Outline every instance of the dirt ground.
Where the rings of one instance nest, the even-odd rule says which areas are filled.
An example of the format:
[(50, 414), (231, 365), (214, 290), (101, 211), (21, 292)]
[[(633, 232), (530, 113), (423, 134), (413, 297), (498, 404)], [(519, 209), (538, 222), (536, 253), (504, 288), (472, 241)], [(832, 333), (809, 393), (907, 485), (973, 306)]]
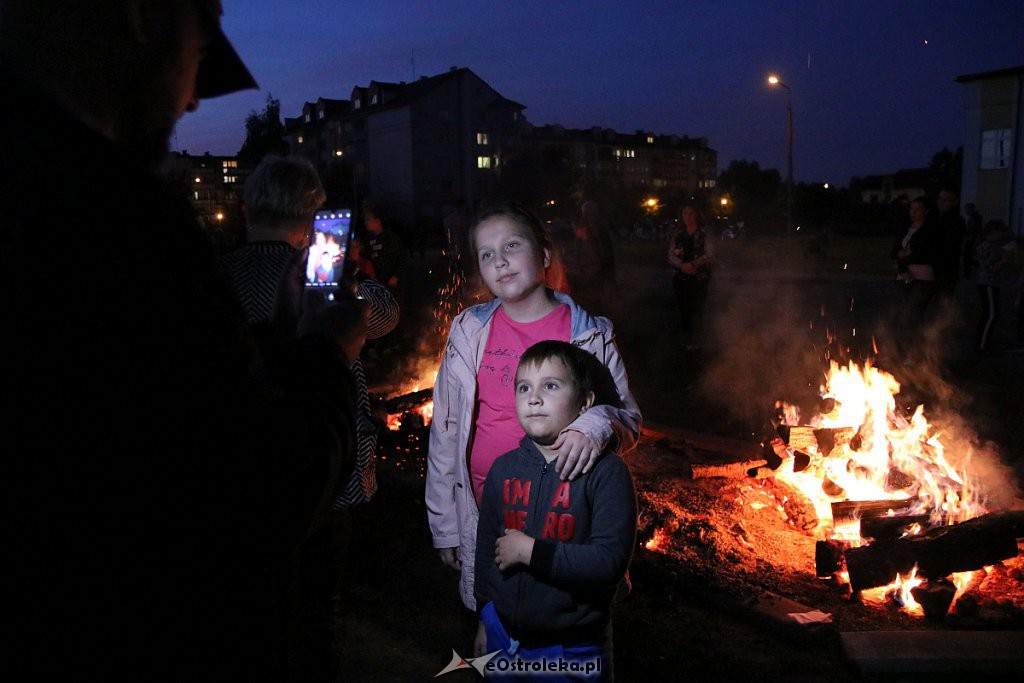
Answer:
[[(887, 352), (884, 322), (892, 287), (882, 240), (833, 240), (824, 251), (807, 252), (798, 239), (781, 240), (738, 240), (724, 244), (712, 291), (704, 347), (697, 353), (684, 352), (674, 341), (675, 315), (661, 243), (621, 244), (617, 296), (606, 303), (635, 392), (649, 426), (693, 430), (756, 443), (773, 402), (780, 397), (795, 403), (815, 395), (827, 360), (879, 356), (904, 385), (903, 401), (924, 403), (937, 421), (971, 431), (963, 438), (1004, 463), (1008, 481), (1024, 473), (1024, 451), (1020, 442), (1024, 388), (1024, 354), (1012, 352), (989, 358), (971, 353), (975, 306), (970, 283), (961, 283), (955, 314), (930, 334), (934, 351), (924, 363), (906, 368)], [(709, 553), (728, 566), (727, 551), (746, 545), (737, 539), (762, 534), (755, 545), (806, 555), (807, 537), (760, 532), (756, 522), (737, 532), (733, 520), (715, 527), (731, 547), (695, 541), (670, 554), (638, 549), (631, 571), (633, 591), (617, 608), (614, 625), (616, 675), (619, 681), (666, 680), (711, 681), (743, 679), (801, 681), (917, 680), (908, 676), (861, 676), (845, 659), (835, 636), (808, 637), (759, 619), (743, 607), (745, 586), (754, 583), (816, 609), (836, 614), (837, 628), (857, 630), (934, 628), (917, 620), (850, 603), (792, 563), (794, 576), (776, 575), (772, 553), (743, 555), (760, 580), (737, 585), (711, 563), (687, 562), (687, 553)], [(382, 461), (369, 538), (355, 548), (341, 644), (348, 681), (417, 681), (433, 678), (456, 654), (470, 655), (474, 620), (457, 600), (457, 576), (440, 563), (430, 545), (419, 464)], [(628, 458), (643, 500), (699, 511), (702, 500), (710, 512), (728, 495), (758, 495), (757, 491), (725, 490), (706, 484), (679, 495), (676, 453), (648, 437)], [(998, 342), (1012, 347), (1016, 321), (1009, 307), (1016, 293), (1008, 293)], [(478, 679), (475, 671), (456, 671), (442, 677), (450, 682)], [(424, 261), (421, 273), (434, 272), (435, 265)]]

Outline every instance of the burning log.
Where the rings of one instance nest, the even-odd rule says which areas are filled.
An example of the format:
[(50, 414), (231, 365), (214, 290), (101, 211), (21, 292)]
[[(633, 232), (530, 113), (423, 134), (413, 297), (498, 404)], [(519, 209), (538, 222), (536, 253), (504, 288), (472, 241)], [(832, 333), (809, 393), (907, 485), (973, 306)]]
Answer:
[(861, 519), (860, 528), (860, 534), (862, 538), (869, 538), (875, 541), (884, 541), (896, 539), (903, 535), (909, 527), (915, 524), (926, 525), (931, 517), (927, 515), (900, 515), (896, 516), (869, 517)]
[(845, 555), (852, 589), (858, 591), (890, 583), (897, 574), (906, 575), (917, 565), (919, 576), (930, 579), (943, 578), (954, 572), (975, 570), (1018, 555), (1017, 538), (1024, 535), (1024, 511), (988, 514), (956, 525), (938, 527), (920, 535), (875, 543), (846, 551)]
[(817, 428), (801, 426), (790, 426), (787, 443), (793, 449), (805, 451), (813, 448), (823, 456), (827, 457), (837, 449), (848, 445), (857, 431), (850, 427), (832, 428)]
[(702, 478), (718, 477), (729, 478), (743, 478), (756, 476), (759, 468), (767, 464), (767, 460), (761, 459), (719, 464), (691, 464), (691, 478), (695, 480)]
[(836, 572), (841, 571), (845, 568), (845, 553), (849, 546), (848, 542), (836, 540), (818, 540), (815, 545), (815, 558), (816, 576), (820, 578), (828, 578)]
[(911, 589), (911, 595), (923, 608), (926, 618), (932, 621), (942, 621), (949, 609), (957, 590), (955, 585), (946, 578), (934, 580), (925, 580), (922, 584)]
[(917, 497), (899, 500), (853, 501), (832, 502), (831, 506), (834, 524), (840, 524), (866, 518), (885, 516), (891, 510), (897, 513), (901, 511), (910, 509), (918, 503)]
[(433, 386), (428, 388), (384, 400), (384, 405), (388, 414), (397, 414), (412, 411), (428, 403), (433, 400)]

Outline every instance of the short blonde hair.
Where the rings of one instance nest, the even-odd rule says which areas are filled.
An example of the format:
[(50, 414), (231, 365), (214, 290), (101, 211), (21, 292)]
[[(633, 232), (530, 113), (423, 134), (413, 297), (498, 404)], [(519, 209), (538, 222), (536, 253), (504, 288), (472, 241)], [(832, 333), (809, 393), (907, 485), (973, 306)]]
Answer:
[(310, 162), (302, 157), (292, 156), (286, 157), (266, 156), (246, 181), (243, 196), (250, 223), (275, 223), (299, 220), (312, 220), (327, 197), (317, 172)]

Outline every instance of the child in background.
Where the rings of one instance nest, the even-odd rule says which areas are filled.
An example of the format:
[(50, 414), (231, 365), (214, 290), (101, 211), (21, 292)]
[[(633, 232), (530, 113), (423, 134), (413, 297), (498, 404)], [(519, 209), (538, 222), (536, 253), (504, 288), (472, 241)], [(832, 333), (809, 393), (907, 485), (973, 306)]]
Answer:
[(601, 370), (593, 356), (563, 341), (544, 341), (530, 347), (521, 357), (514, 384), (517, 418), (525, 433), (518, 448), (496, 459), (487, 476), (480, 511), (476, 552), (476, 602), (480, 609), (480, 622), (474, 649), (477, 656), (501, 650), (501, 655), (491, 662), (488, 679), (507, 671), (515, 671), (514, 659), (564, 665), (571, 673), (543, 680), (612, 681), (610, 610), (617, 585), (625, 575), (635, 542), (636, 502), (631, 474), (622, 459), (612, 453), (604, 454), (589, 472), (570, 482), (555, 477), (552, 465), (558, 456), (552, 447), (561, 431), (595, 405), (595, 380)]
[(550, 290), (544, 285), (545, 268), (551, 263), (548, 238), (538, 218), (517, 204), (503, 204), (483, 211), (469, 233), (470, 251), (475, 257), (481, 279), (496, 299), (466, 309), (454, 319), (434, 388), (434, 410), (430, 433), (425, 499), (433, 543), (445, 564), (461, 572), (460, 593), (464, 605), (476, 612), (473, 585), (478, 509), (483, 483), (494, 459), (516, 447), (524, 433), (516, 419), (513, 382), (520, 355), (535, 342), (551, 339), (569, 342), (590, 353), (607, 368), (614, 386), (614, 400), (586, 411), (563, 428), (550, 448), (556, 457), (552, 475), (568, 480), (591, 470), (606, 449), (623, 453), (635, 445), (642, 417), (629, 389), (625, 369), (613, 339), (612, 326), (608, 319), (591, 316), (566, 295)]
[(991, 341), (999, 314), (1003, 264), (1015, 255), (1016, 243), (1009, 238), (1007, 226), (1000, 220), (991, 220), (986, 224), (974, 252), (975, 280), (981, 303), (982, 311), (976, 335), (976, 351), (982, 355), (995, 355)]

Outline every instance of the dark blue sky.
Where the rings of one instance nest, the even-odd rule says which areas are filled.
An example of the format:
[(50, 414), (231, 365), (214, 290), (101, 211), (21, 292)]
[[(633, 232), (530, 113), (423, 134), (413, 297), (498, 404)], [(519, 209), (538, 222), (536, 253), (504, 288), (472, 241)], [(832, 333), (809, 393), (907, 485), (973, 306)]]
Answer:
[(193, 153), (235, 154), (243, 141), (245, 115), (262, 108), (268, 92), (280, 99), (285, 116), (298, 116), (303, 103), (322, 97), (347, 98), (354, 85), (366, 85), (372, 80), (397, 82), (440, 73), (452, 66), (469, 67), (504, 96), (526, 106), (525, 116), (533, 123), (702, 136), (718, 151), (720, 172), (734, 159), (750, 159), (785, 173), (786, 95), (765, 85), (766, 74), (776, 70), (793, 91), (796, 180), (847, 184), (850, 177), (926, 165), (934, 151), (963, 144), (963, 87), (953, 81), (957, 75), (1024, 65), (1024, 3), (1019, 0), (833, 2), (829, 0), (772, 2), (680, 0), (353, 0), (225, 0), (224, 28), (263, 89), (208, 101), (181, 122), (171, 147)]

